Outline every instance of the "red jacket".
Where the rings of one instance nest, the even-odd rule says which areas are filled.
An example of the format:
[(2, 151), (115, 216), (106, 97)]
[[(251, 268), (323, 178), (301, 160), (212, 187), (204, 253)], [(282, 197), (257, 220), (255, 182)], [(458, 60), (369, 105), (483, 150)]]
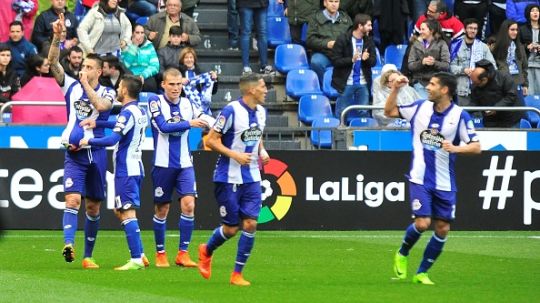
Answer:
[[(445, 37), (453, 41), (464, 34), (464, 27), (460, 20), (453, 16), (449, 17), (447, 13), (441, 13), (438, 20), (442, 28)], [(420, 26), (427, 18), (425, 14), (420, 16), (415, 25), (414, 32), (419, 35), (420, 30)]]

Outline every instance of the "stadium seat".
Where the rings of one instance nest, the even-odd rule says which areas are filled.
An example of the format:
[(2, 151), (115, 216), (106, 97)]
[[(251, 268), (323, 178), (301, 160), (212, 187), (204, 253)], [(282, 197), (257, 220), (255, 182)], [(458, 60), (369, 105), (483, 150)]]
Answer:
[(354, 118), (349, 121), (349, 126), (354, 127), (368, 127), (372, 128), (373, 127), (377, 127), (378, 125), (377, 121), (373, 118), (365, 117), (361, 117), (359, 118)]
[[(529, 95), (524, 98), (524, 99), (525, 106), (536, 107), (534, 108), (540, 109), (540, 95)], [(540, 116), (537, 112), (531, 111), (527, 111), (526, 116), (527, 120), (531, 123), (532, 126), (537, 126), (537, 128), (540, 124)]]
[(304, 95), (315, 94), (322, 94), (322, 93), (317, 75), (315, 72), (309, 69), (296, 69), (291, 71), (287, 74), (286, 81), (286, 91), (287, 95), (295, 99), (298, 99)]
[(484, 126), (483, 122), (483, 118), (479, 117), (474, 117), (473, 119), (472, 117), (473, 123), (475, 128), (483, 128)]
[(521, 119), (520, 122), (520, 129), (528, 129), (532, 128), (531, 124), (528, 120), (524, 119)]
[(269, 0), (267, 10), (267, 17), (283, 17), (285, 16), (284, 11), (284, 5), (276, 0)]
[(375, 64), (374, 69), (375, 67), (379, 67), (381, 70), (384, 64), (378, 48), (377, 47), (375, 48), (376, 52), (376, 66)]
[(149, 19), (149, 17), (142, 16), (144, 17), (140, 17), (136, 19), (135, 23), (141, 25), (146, 25)]
[(331, 85), (333, 69), (333, 66), (325, 71), (323, 78), (323, 93), (329, 98), (333, 100), (337, 99), (340, 95), (338, 91)]
[(304, 23), (304, 25), (302, 27), (301, 36), (301, 40), (304, 46), (306, 43), (307, 39), (308, 23)]
[(390, 45), (386, 47), (384, 58), (385, 64), (393, 64), (398, 68), (396, 69), (401, 70), (401, 68), (407, 45), (401, 44), (399, 45)]
[(141, 92), (139, 95), (139, 102), (146, 103), (148, 103), (149, 98), (153, 96), (154, 96), (158, 95), (152, 92)]
[(276, 70), (283, 74), (287, 74), (290, 70), (297, 69), (305, 69), (309, 68), (309, 65), (306, 52), (303, 46), (296, 44), (283, 44), (276, 47), (274, 58), (275, 66)]
[(267, 35), (268, 47), (276, 47), (279, 45), (284, 44), (291, 43), (291, 39), (289, 25), (287, 17), (267, 17)]
[(324, 148), (328, 149), (332, 148), (333, 138), (331, 129), (323, 129), (326, 128), (336, 128), (340, 123), (338, 119), (330, 117), (322, 117), (314, 120), (312, 124), (312, 130), (310, 136), (311, 142), (315, 147), (320, 148)]
[(326, 96), (320, 95), (305, 95), (300, 98), (298, 108), (298, 118), (303, 124), (308, 125), (312, 125), (313, 120), (317, 118), (326, 117), (333, 117), (331, 106), (329, 100)]

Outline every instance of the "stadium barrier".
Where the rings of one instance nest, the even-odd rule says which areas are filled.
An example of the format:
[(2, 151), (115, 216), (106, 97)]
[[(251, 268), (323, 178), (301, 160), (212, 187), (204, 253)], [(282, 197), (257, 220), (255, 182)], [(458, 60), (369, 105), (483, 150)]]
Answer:
[[(261, 230), (384, 230), (403, 229), (411, 221), (406, 175), (410, 164), (411, 152), (303, 151), (272, 151), (270, 163), (264, 167), (263, 182), (263, 203), (259, 221)], [(540, 171), (539, 152), (514, 151), (510, 152), (495, 152), (487, 151), (478, 156), (458, 157), (456, 171), (458, 185), (455, 230), (540, 230)], [(63, 197), (63, 167), (64, 153), (60, 150), (14, 149), (2, 149), (0, 160), (0, 212), (3, 225), (9, 229), (62, 229), (61, 220), (64, 206)], [(201, 229), (211, 229), (220, 223), (219, 213), (214, 199), (212, 178), (217, 153), (200, 151), (193, 154), (197, 178), (198, 197), (196, 211), (196, 228)], [(141, 227), (147, 230), (152, 228), (153, 205), (152, 200), (153, 191), (150, 177), (152, 152), (144, 151), (143, 156), (147, 175), (144, 180), (142, 191), (142, 208), (138, 211)], [(109, 171), (108, 176), (107, 200), (102, 207), (102, 220), (100, 224), (104, 229), (118, 229), (119, 225), (111, 210), (114, 204), (113, 175)], [(168, 229), (173, 230), (177, 229), (175, 220), (168, 220)], [(172, 212), (178, 213), (178, 203), (173, 203)], [(84, 216), (81, 212), (79, 225), (82, 229)]]

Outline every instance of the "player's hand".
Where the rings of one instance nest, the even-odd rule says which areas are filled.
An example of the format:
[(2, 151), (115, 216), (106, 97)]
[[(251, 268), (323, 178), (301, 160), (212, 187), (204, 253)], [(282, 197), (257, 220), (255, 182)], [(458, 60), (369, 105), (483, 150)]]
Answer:
[(443, 140), (442, 142), (442, 146), (443, 150), (444, 150), (450, 153), (454, 153), (455, 151), (456, 146), (455, 146), (448, 140)]
[(63, 143), (63, 145), (68, 151), (75, 152), (80, 150), (80, 147), (77, 147), (77, 146), (73, 144)]
[(208, 127), (208, 126), (207, 122), (202, 119), (201, 119), (197, 118), (199, 119), (194, 119), (189, 121), (191, 127), (203, 128)]
[(248, 165), (251, 163), (253, 155), (250, 153), (239, 153), (239, 152), (235, 154), (234, 160), (238, 162), (241, 165)]
[(264, 149), (260, 150), (259, 154), (262, 164), (264, 165), (268, 164), (268, 163), (270, 159), (268, 152)]
[(88, 84), (87, 72), (86, 74), (86, 72), (81, 70), (80, 72), (79, 70), (79, 79), (80, 83), (84, 85), (84, 84)]
[(400, 75), (402, 76), (398, 76), (392, 83), (392, 88), (394, 89), (398, 89), (408, 84), (409, 82), (408, 78), (406, 76)]
[(79, 148), (81, 148), (85, 147), (89, 145), (89, 141), (88, 143), (89, 139), (87, 138), (82, 138), (79, 143)]
[(88, 119), (85, 119), (78, 124), (82, 127), (84, 128), (82, 129), (92, 129), (96, 128), (96, 120), (90, 118), (86, 118)]

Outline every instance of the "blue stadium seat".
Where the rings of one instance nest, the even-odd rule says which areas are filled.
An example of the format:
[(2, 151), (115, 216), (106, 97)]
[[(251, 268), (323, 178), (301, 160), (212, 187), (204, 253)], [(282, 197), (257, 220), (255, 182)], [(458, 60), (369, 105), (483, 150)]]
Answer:
[(532, 128), (531, 124), (528, 120), (524, 119), (521, 119), (520, 122), (520, 128), (523, 129), (528, 129)]
[(153, 96), (154, 96), (158, 95), (152, 92), (141, 92), (139, 95), (139, 102), (146, 103), (148, 103), (149, 98)]
[(321, 95), (305, 95), (300, 98), (298, 108), (298, 119), (304, 124), (310, 126), (316, 118), (327, 117), (333, 117), (333, 115), (329, 99), (325, 96)]
[(291, 71), (287, 74), (286, 81), (286, 91), (287, 95), (295, 99), (298, 99), (304, 95), (313, 94), (322, 94), (322, 93), (317, 75), (315, 72), (309, 69), (296, 69)]
[(376, 52), (376, 66), (375, 64), (374, 69), (375, 67), (379, 67), (381, 70), (384, 64), (378, 48), (377, 47), (375, 48)]
[(354, 127), (377, 127), (378, 125), (377, 121), (373, 118), (367, 117), (362, 117), (358, 118), (352, 118), (349, 122), (349, 126)]
[(144, 17), (140, 17), (136, 19), (135, 23), (141, 25), (146, 25), (147, 21), (148, 23), (149, 17), (142, 16)]
[[(540, 109), (540, 95), (529, 95), (524, 98), (524, 99), (525, 106), (536, 107), (534, 108)], [(537, 128), (540, 124), (540, 115), (536, 112), (531, 111), (527, 111), (526, 116), (527, 120), (531, 123), (532, 126), (537, 126)]]
[(340, 95), (337, 90), (332, 87), (331, 83), (332, 79), (333, 67), (331, 67), (326, 70), (323, 77), (323, 87), (322, 89), (324, 94), (329, 98), (333, 100), (337, 99)]
[(291, 43), (290, 29), (287, 17), (267, 17), (267, 38), (269, 47), (275, 47), (279, 45), (284, 44)]
[(338, 127), (340, 123), (338, 119), (330, 117), (321, 117), (323, 118), (318, 118), (313, 121), (312, 125), (313, 129), (310, 135), (311, 142), (315, 147), (328, 149), (332, 148), (333, 138), (331, 129), (327, 129), (323, 130), (320, 128), (334, 128)]
[(399, 45), (390, 45), (385, 49), (385, 53), (384, 58), (385, 64), (393, 64), (398, 68), (396, 69), (401, 70), (401, 68), (407, 45), (401, 44)]
[(276, 47), (274, 58), (274, 62), (276, 70), (283, 74), (287, 74), (290, 70), (297, 69), (308, 69), (309, 65), (306, 52), (303, 46), (296, 44), (283, 44)]
[(269, 3), (267, 9), (267, 17), (283, 17), (285, 16), (284, 11), (284, 5), (280, 3), (279, 4), (277, 0), (269, 0)]
[(473, 122), (475, 128), (483, 128), (484, 126), (483, 122), (483, 118), (479, 117), (474, 117), (472, 118)]

